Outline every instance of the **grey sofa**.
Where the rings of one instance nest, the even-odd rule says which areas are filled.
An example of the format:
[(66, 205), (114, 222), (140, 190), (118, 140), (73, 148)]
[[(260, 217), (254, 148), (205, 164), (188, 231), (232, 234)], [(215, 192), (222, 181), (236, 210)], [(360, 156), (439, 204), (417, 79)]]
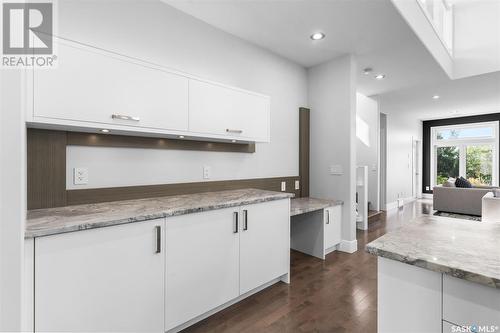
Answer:
[(491, 191), (494, 187), (477, 187), (469, 188), (447, 187), (437, 186), (433, 188), (433, 208), (438, 211), (462, 214), (481, 216), (482, 208), (482, 199), (485, 194)]

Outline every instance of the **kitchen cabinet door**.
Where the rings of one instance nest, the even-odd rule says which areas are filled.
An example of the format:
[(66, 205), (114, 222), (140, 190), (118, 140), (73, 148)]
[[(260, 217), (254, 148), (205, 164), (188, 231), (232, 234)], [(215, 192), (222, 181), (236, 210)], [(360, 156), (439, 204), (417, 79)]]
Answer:
[(324, 209), (324, 214), (325, 214), (324, 218), (325, 228), (324, 234), (325, 240), (325, 251), (338, 244), (341, 242), (341, 214), (342, 214), (341, 210), (341, 206), (335, 206)]
[(165, 263), (164, 240), (164, 219), (134, 223), (43, 237), (35, 238), (35, 332), (164, 332), (164, 275)]
[(191, 79), (189, 82), (189, 129), (191, 132), (216, 135), (232, 139), (252, 141), (269, 142), (270, 122), (270, 102), (269, 97), (224, 86)]
[(273, 201), (245, 206), (241, 207), (240, 263), (240, 294), (243, 294), (287, 273), (289, 269), (290, 233), (290, 201), (288, 199)]
[(35, 121), (44, 119), (74, 121), (74, 125), (86, 127), (105, 128), (107, 124), (121, 126), (126, 130), (137, 130), (141, 128), (186, 131), (188, 126), (188, 78), (158, 69), (146, 63), (97, 49), (59, 41), (57, 45), (58, 53), (57, 67), (52, 69), (35, 69), (32, 74), (31, 96), (28, 97), (28, 104)]
[(167, 218), (166, 263), (166, 330), (172, 329), (213, 309), (239, 296), (239, 232), (237, 227), (236, 216), (238, 208), (230, 209), (222, 209)]
[(496, 288), (492, 288), (484, 285), (443, 274), (443, 319), (450, 322), (460, 325), (469, 326), (475, 325), (477, 326), (492, 327), (500, 326), (500, 290)]

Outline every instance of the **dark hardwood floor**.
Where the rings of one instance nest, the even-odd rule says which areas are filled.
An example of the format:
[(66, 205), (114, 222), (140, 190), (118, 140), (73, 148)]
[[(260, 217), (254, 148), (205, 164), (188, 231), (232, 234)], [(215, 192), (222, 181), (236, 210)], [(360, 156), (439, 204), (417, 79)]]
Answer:
[(388, 213), (384, 212), (379, 221), (371, 223), (368, 231), (357, 231), (358, 251), (352, 254), (334, 252), (328, 255), (325, 261), (294, 251), (291, 252), (291, 284), (278, 283), (188, 328), (182, 332), (339, 332), (377, 332), (377, 258), (364, 251), (365, 244), (379, 237), (388, 231), (409, 222), (412, 218), (432, 212), (432, 201), (420, 200), (407, 205), (402, 209), (394, 210)]

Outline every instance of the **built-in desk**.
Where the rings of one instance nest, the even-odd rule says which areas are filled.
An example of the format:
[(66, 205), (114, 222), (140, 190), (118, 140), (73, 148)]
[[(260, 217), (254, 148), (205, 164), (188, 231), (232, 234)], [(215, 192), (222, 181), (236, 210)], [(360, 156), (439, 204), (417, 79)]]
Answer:
[(343, 202), (338, 200), (326, 200), (306, 197), (306, 198), (291, 199), (291, 241), (290, 245), (292, 249), (311, 255), (324, 260), (326, 255), (332, 251), (336, 250), (341, 241), (341, 224), (342, 208)]

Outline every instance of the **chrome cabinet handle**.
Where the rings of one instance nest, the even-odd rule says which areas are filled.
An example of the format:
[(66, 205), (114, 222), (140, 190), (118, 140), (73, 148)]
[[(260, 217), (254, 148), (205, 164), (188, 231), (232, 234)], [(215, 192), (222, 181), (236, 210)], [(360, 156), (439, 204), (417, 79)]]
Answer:
[(247, 210), (243, 210), (243, 229), (244, 231), (248, 230), (248, 212)]
[(132, 121), (136, 121), (136, 122), (140, 121), (140, 117), (130, 116), (126, 115), (112, 114), (112, 119), (127, 120)]
[(327, 210), (327, 220), (326, 224), (330, 224), (330, 211)]
[(156, 248), (155, 253), (161, 253), (161, 226), (155, 226), (156, 240)]
[(233, 212), (233, 233), (238, 233), (239, 226), (238, 225), (238, 212)]
[(226, 129), (226, 132), (229, 133), (236, 133), (240, 134), (244, 131), (243, 130), (237, 129)]

